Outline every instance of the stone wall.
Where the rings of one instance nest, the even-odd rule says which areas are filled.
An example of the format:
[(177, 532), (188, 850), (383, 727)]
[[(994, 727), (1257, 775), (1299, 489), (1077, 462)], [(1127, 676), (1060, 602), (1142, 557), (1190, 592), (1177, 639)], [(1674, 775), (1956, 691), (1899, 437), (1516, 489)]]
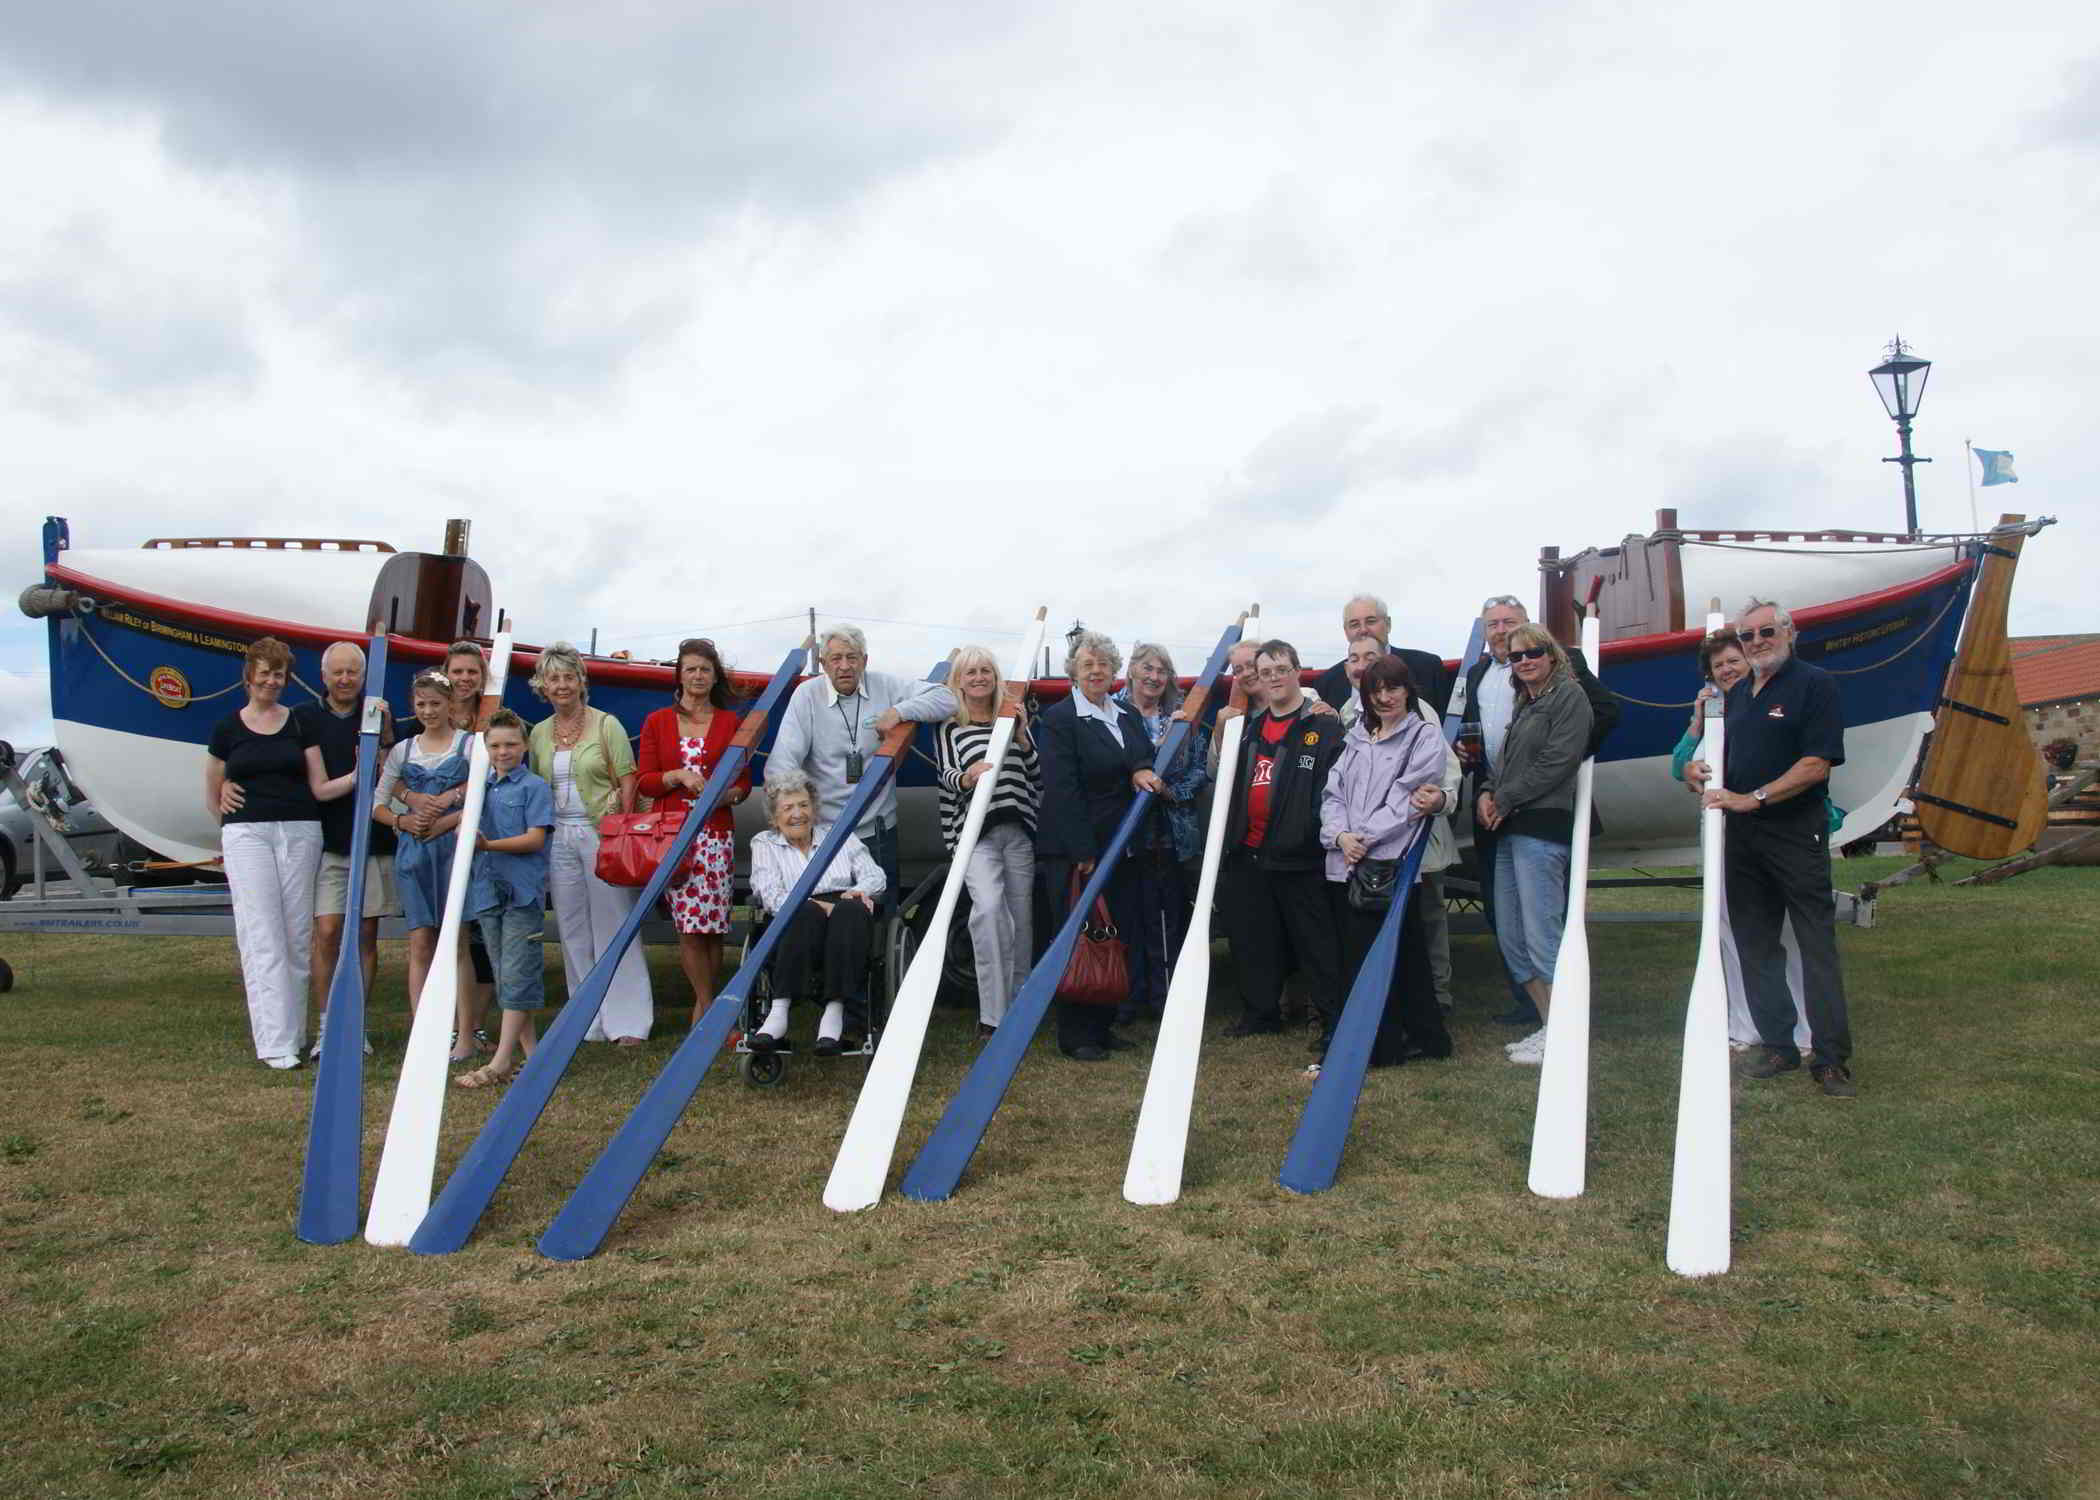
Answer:
[(2100, 759), (2100, 696), (2070, 703), (2060, 703), (2025, 710), (2031, 737), (2038, 748), (2060, 739), (2073, 739), (2080, 745), (2079, 763)]

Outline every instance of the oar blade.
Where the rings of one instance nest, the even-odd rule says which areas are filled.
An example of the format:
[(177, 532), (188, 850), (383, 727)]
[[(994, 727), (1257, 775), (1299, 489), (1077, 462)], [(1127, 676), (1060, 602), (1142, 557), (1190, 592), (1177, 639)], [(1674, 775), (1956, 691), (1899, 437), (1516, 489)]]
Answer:
[(1590, 1030), (1590, 956), (1585, 932), (1578, 924), (1565, 931), (1555, 970), (1545, 1054), (1541, 1072), (1527, 1185), (1535, 1195), (1569, 1199), (1583, 1194), (1586, 1176), (1587, 1094)]
[(360, 727), (343, 931), (322, 1030), (322, 1051), (315, 1088), (296, 1233), (301, 1240), (313, 1244), (343, 1243), (355, 1237), (359, 1225), (362, 1159), (362, 1093), (366, 997), (361, 956), (362, 912), (379, 739), (385, 716), (384, 681), (389, 647), (385, 633), (374, 634), (367, 653), (366, 682), (378, 692), (367, 696)]
[(1358, 971), (1278, 1178), (1281, 1186), (1301, 1195), (1327, 1191), (1336, 1181), (1388, 995), (1398, 951), (1400, 929), (1426, 843), (1427, 825), (1414, 841), (1398, 875), (1392, 903)]
[(681, 831), (611, 942), (559, 1012), (429, 1209), (409, 1244), (419, 1254), (447, 1254), (462, 1248), (494, 1197), (584, 1040), (645, 917), (716, 807), (742, 773), (767, 720), (794, 680), (807, 657), (807, 644), (788, 653), (688, 811)]

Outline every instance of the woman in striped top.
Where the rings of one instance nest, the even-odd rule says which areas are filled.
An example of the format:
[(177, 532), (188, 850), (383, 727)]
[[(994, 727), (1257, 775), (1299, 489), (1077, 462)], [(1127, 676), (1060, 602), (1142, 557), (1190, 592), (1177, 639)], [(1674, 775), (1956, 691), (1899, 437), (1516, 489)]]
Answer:
[[(1032, 904), (1035, 863), (1033, 842), (1040, 788), (1038, 756), (1024, 716), (1003, 761), (980, 836), (965, 869), (980, 1014), (979, 1038), (989, 1036), (1002, 1020), (1011, 995), (1026, 976), (1032, 961)], [(960, 836), (974, 788), (989, 768), (986, 752), (1000, 704), (1002, 683), (995, 657), (983, 646), (967, 646), (958, 653), (949, 675), (959, 704), (955, 715), (936, 735), (943, 838), (951, 854)]]

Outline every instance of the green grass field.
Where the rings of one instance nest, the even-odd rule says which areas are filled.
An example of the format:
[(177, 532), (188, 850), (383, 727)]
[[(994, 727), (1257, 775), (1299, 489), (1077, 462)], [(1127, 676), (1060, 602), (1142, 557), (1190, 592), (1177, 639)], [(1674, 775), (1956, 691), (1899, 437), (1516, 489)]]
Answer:
[[(1990, 890), (1910, 885), (1884, 896), (1877, 928), (1843, 932), (1862, 1097), (1826, 1100), (1800, 1075), (1736, 1088), (1735, 1270), (1693, 1283), (1663, 1267), (1679, 1036), (1697, 929), (1599, 924), (1589, 1194), (1568, 1203), (1533, 1199), (1523, 1186), (1537, 1071), (1506, 1064), (1487, 940), (1459, 941), (1458, 1059), (1373, 1074), (1338, 1189), (1308, 1200), (1273, 1183), (1303, 1095), (1301, 1039), (1214, 1040), (1206, 1052), (1182, 1202), (1137, 1210), (1118, 1194), (1147, 1051), (1074, 1066), (1040, 1039), (956, 1199), (833, 1216), (817, 1197), (863, 1070), (802, 1062), (777, 1091), (750, 1090), (720, 1063), (599, 1259), (569, 1266), (540, 1260), (531, 1244), (684, 1028), (672, 954), (651, 950), (661, 1005), (658, 1039), (640, 1056), (586, 1048), (470, 1249), (452, 1258), (301, 1244), (291, 1235), (312, 1073), (272, 1074), (251, 1060), (231, 943), (0, 935), (17, 987), (0, 1001), (0, 1357), (9, 1395), (0, 1495), (771, 1496), (2059, 1496), (2100, 1494), (2100, 1203), (2096, 1203), (2094, 1002), (2100, 871), (2047, 870)], [(384, 954), (366, 1109), (370, 1175), (404, 1033), (399, 952)], [(904, 1138), (914, 1150), (963, 1070), (974, 1017), (941, 1011)], [(494, 1101), (453, 1091), (441, 1171), (463, 1150)], [(1692, 904), (1675, 893), (1603, 897), (1601, 907)], [(1845, 864), (1851, 888), (1898, 861)]]

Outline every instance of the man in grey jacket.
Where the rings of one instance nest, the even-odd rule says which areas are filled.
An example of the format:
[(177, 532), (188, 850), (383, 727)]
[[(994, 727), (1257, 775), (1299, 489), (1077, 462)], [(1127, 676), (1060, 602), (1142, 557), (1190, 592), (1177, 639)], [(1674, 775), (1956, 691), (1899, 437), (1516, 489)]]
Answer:
[[(902, 721), (937, 722), (953, 716), (957, 703), (946, 686), (869, 670), (864, 632), (847, 624), (828, 629), (819, 646), (820, 674), (801, 683), (790, 698), (766, 763), (769, 780), (776, 770), (793, 769), (806, 773), (817, 792), (819, 823), (835, 822), (873, 755), (881, 736)], [(889, 879), (884, 898), (885, 909), (894, 909), (899, 893), (896, 792), (894, 779), (871, 805), (855, 830)]]

